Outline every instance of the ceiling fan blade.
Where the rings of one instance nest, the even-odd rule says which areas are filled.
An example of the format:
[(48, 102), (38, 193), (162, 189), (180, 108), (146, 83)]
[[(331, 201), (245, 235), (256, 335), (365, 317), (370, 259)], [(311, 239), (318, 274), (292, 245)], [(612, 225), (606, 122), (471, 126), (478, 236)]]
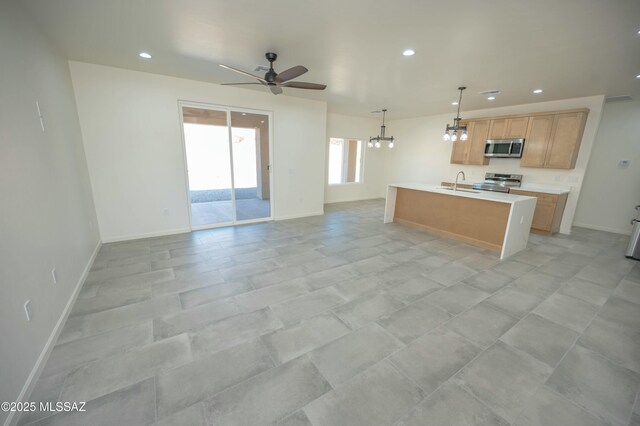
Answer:
[(303, 82), (290, 82), (288, 83), (284, 83), (280, 86), (285, 87), (303, 89), (320, 90), (324, 90), (326, 87), (326, 85), (313, 83)]
[(239, 69), (234, 68), (226, 65), (220, 64), (220, 66), (226, 69), (245, 75), (256, 79), (262, 83), (267, 83), (267, 81), (263, 79), (264, 78), (252, 74)]
[(276, 95), (283, 93), (282, 89), (278, 86), (274, 85), (269, 86), (269, 87), (272, 93)]
[(247, 83), (221, 83), (221, 85), (264, 85), (264, 83), (256, 82), (251, 82)]
[(285, 82), (292, 79), (296, 78), (305, 73), (309, 70), (303, 66), (299, 65), (288, 69), (278, 74), (276, 78), (276, 82), (281, 83)]

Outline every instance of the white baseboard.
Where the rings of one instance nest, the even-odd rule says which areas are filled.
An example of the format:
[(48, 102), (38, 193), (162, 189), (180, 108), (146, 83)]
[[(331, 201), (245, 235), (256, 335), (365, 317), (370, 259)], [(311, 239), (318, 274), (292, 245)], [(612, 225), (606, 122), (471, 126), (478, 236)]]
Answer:
[(276, 221), (293, 219), (307, 217), (324, 215), (324, 211), (320, 209), (320, 211), (288, 215), (282, 215), (275, 218)]
[(141, 239), (172, 235), (183, 233), (187, 233), (191, 232), (191, 228), (177, 228), (175, 229), (165, 230), (148, 233), (140, 234), (135, 234), (120, 236), (103, 238), (102, 240), (103, 244), (106, 243), (120, 242)]
[(590, 224), (573, 222), (573, 226), (586, 228), (589, 229), (608, 232), (624, 235), (631, 235), (631, 230), (627, 230), (602, 226)]
[[(75, 288), (45, 345), (16, 400), (24, 402), (31, 394), (36, 383), (37, 379), (40, 375), (60, 333), (65, 322), (89, 273), (102, 244), (99, 240), (84, 270), (77, 283)], [(11, 411), (5, 421), (4, 426), (12, 426), (16, 425), (19, 419), (18, 413)]]
[(367, 201), (374, 200), (384, 200), (384, 197), (364, 197), (362, 198), (353, 198), (337, 199), (327, 200), (326, 199), (325, 204), (331, 204), (347, 202)]

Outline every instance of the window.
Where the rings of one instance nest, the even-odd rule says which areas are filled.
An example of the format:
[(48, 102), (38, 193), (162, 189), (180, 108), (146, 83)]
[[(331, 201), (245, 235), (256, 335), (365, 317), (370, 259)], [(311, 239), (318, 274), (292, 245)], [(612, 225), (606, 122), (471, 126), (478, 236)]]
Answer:
[(354, 139), (330, 138), (329, 143), (329, 151), (328, 160), (329, 164), (328, 171), (328, 184), (334, 184), (358, 183), (362, 182), (363, 162), (363, 141)]

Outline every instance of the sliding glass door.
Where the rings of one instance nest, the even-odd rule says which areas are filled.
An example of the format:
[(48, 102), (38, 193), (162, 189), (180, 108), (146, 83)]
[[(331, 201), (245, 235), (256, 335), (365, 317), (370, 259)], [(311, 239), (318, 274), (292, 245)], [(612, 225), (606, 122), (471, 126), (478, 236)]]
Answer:
[(232, 110), (228, 108), (181, 103), (184, 143), (187, 172), (192, 229), (197, 229), (267, 220), (272, 218), (270, 158), (270, 114), (246, 110)]

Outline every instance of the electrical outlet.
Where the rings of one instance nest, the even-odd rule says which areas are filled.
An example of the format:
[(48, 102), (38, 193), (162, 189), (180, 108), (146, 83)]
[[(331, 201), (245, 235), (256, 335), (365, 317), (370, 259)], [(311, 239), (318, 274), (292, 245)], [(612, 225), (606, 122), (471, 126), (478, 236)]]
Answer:
[(57, 277), (56, 268), (53, 268), (51, 271), (51, 273), (54, 285), (55, 284), (57, 284)]
[(36, 101), (36, 106), (39, 119), (42, 131), (45, 132), (44, 118), (40, 108), (39, 101)]
[(24, 309), (27, 321), (31, 321), (32, 316), (32, 312), (31, 301), (29, 300), (27, 300), (24, 305)]

